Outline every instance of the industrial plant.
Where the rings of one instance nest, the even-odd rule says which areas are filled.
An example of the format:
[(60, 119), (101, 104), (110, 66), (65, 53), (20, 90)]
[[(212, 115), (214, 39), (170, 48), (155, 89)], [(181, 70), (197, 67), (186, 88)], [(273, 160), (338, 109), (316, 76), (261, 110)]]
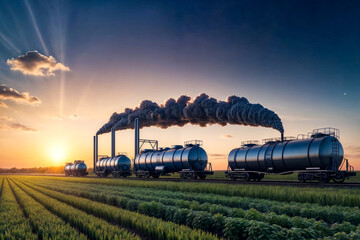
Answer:
[[(296, 137), (285, 137), (283, 125), (277, 114), (259, 104), (252, 104), (245, 97), (229, 96), (226, 101), (219, 101), (203, 93), (191, 102), (188, 96), (180, 96), (177, 100), (169, 98), (163, 106), (148, 100), (142, 101), (139, 106), (133, 109), (126, 108), (123, 113), (113, 113), (109, 121), (101, 127), (93, 138), (93, 167), (95, 175), (99, 177), (106, 177), (110, 175), (116, 178), (134, 176), (138, 178), (157, 178), (179, 172), (180, 179), (204, 179), (209, 175), (214, 174), (205, 149), (201, 147), (204, 141), (198, 140), (185, 141), (183, 145), (174, 145), (170, 147), (158, 148), (158, 140), (140, 139), (140, 128), (154, 126), (165, 128), (172, 126), (183, 126), (187, 123), (202, 126), (217, 124), (224, 126), (230, 124), (269, 127), (279, 131), (280, 138), (264, 139), (261, 144), (257, 141), (242, 141), (241, 147), (231, 150), (228, 156), (228, 167), (224, 174), (229, 180), (251, 181), (261, 181), (265, 175), (277, 174), (284, 175), (298, 173), (298, 182), (315, 181), (326, 183), (332, 181), (336, 183), (340, 183), (357, 174), (344, 156), (344, 151), (340, 139), (340, 130), (333, 128), (320, 128), (306, 134), (300, 134)], [(132, 160), (124, 153), (115, 154), (115, 131), (134, 128), (134, 159)], [(98, 155), (98, 135), (111, 132), (111, 157)], [(86, 165), (82, 162), (76, 162), (65, 167), (66, 175), (82, 176), (86, 175)], [(144, 144), (148, 144), (151, 148), (143, 149)]]

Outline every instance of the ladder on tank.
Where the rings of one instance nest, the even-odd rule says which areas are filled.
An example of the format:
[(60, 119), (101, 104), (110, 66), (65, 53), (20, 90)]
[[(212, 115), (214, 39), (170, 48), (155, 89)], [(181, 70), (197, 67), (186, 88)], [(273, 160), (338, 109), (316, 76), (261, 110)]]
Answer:
[(268, 173), (269, 172), (273, 172), (274, 171), (273, 167), (272, 158), (273, 151), (276, 145), (276, 143), (270, 143), (267, 149), (266, 148), (265, 157), (265, 164), (267, 168)]
[(338, 170), (337, 166), (338, 168), (339, 156), (339, 143), (337, 139), (332, 139), (332, 170), (337, 171), (338, 171)]

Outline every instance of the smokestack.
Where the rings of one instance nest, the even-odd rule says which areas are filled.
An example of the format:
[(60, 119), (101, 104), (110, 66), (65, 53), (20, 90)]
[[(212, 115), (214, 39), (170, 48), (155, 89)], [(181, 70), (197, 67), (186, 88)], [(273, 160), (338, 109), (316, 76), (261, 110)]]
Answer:
[(140, 139), (139, 132), (139, 121), (137, 117), (134, 121), (135, 137), (135, 148), (134, 159), (139, 153), (139, 137)]
[(115, 157), (115, 128), (111, 128), (111, 157)]
[(95, 160), (97, 163), (98, 159), (98, 135), (96, 135), (95, 138)]
[(285, 141), (284, 140), (284, 134), (285, 133), (281, 132), (281, 142)]
[(94, 136), (93, 139), (93, 170), (95, 174), (96, 170), (96, 168), (95, 170), (96, 166), (96, 136)]

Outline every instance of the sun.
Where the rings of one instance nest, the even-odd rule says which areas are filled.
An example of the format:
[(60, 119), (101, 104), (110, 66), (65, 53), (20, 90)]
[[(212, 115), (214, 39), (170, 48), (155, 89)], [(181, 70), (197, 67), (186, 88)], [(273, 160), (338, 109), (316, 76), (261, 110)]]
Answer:
[(60, 146), (55, 146), (51, 147), (49, 152), (50, 156), (50, 157), (54, 163), (60, 163), (64, 161), (65, 159), (66, 151), (64, 147)]

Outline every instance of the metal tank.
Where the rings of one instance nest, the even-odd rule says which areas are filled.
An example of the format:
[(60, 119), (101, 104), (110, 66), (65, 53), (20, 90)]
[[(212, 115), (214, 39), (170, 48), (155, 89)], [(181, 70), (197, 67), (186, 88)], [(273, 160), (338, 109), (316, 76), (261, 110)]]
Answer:
[(202, 178), (211, 173), (207, 173), (206, 169), (208, 161), (207, 152), (199, 145), (200, 141), (192, 143), (186, 143), (185, 146), (179, 145), (175, 145), (171, 148), (167, 148), (158, 150), (144, 150), (142, 153), (137, 155), (134, 160), (134, 170), (138, 172), (144, 171), (149, 173), (148, 178), (151, 174), (153, 177), (157, 177), (161, 174), (171, 173), (178, 172), (184, 172), (184, 170), (187, 170), (191, 176), (196, 178), (197, 175)]
[(66, 166), (64, 167), (65, 175), (70, 175), (70, 170), (72, 163), (66, 163)]
[(73, 165), (75, 165), (75, 171), (79, 173), (85, 173), (87, 170), (87, 165), (83, 162), (81, 162)]
[(65, 171), (65, 175), (82, 176), (87, 175), (87, 167), (84, 161), (77, 160), (73, 162), (75, 163), (66, 163), (66, 165), (64, 169)]
[(131, 175), (131, 160), (125, 155), (118, 155), (114, 157), (109, 157), (103, 158), (96, 162), (96, 174), (99, 176), (106, 176), (109, 174), (113, 174), (115, 178), (115, 176), (127, 176)]
[[(278, 173), (305, 170), (331, 170), (335, 171), (338, 169), (342, 162), (344, 154), (343, 148), (338, 139), (332, 136), (324, 135), (318, 135), (308, 139), (296, 140), (286, 140), (282, 142), (270, 142), (260, 146), (256, 145), (244, 146), (231, 151), (228, 158), (229, 167), (233, 170), (240, 169), (238, 170)], [(338, 150), (338, 155), (333, 166), (334, 155), (333, 150), (333, 146), (337, 146)]]
[(176, 146), (162, 150), (157, 151), (151, 150), (146, 151), (136, 156), (134, 163), (135, 169), (140, 170), (149, 171), (151, 172), (156, 170), (154, 169), (162, 169), (162, 171), (173, 172), (177, 172), (183, 169), (190, 169), (198, 171), (203, 171), (206, 167), (208, 159), (207, 160), (207, 155), (204, 149), (198, 146), (185, 147), (177, 145)]
[[(259, 145), (257, 141), (252, 143), (252, 141), (243, 143), (241, 148), (232, 149), (228, 157), (228, 164), (229, 168), (226, 172), (226, 176), (234, 180), (238, 178), (244, 181), (253, 180), (261, 180), (265, 174), (277, 173), (286, 174), (294, 172), (298, 172), (298, 180), (302, 182), (309, 180), (318, 180), (322, 182), (328, 182), (332, 179), (335, 182), (343, 182), (346, 178), (356, 175), (351, 166), (348, 164), (348, 160), (344, 161), (344, 151), (339, 139), (339, 130), (332, 128), (313, 129), (313, 132), (306, 135), (302, 134), (295, 138), (265, 140), (264, 145)], [(342, 170), (342, 163), (346, 161), (346, 170)]]

